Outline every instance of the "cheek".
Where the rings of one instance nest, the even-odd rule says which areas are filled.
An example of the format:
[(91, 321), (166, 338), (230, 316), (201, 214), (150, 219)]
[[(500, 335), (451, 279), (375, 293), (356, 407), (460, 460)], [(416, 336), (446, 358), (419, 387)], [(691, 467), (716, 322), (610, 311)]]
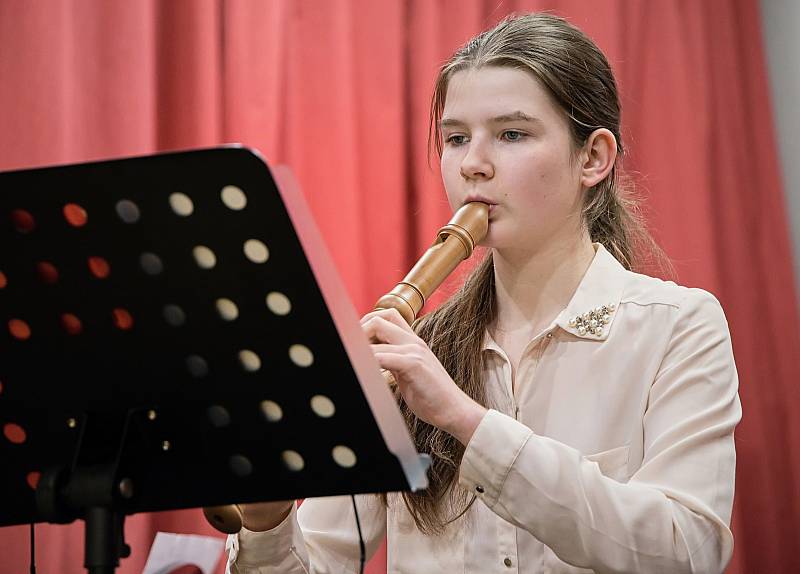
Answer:
[(527, 158), (517, 162), (507, 174), (506, 196), (512, 196), (516, 194), (518, 189), (522, 193), (522, 197), (526, 198), (527, 202), (535, 202), (547, 199), (552, 192), (552, 188), (558, 176), (557, 171), (540, 157), (535, 158)]
[(447, 197), (451, 207), (455, 209), (455, 206), (459, 204), (459, 188), (460, 174), (459, 163), (449, 154), (445, 153), (442, 157), (440, 164), (440, 170)]
[(531, 157), (517, 163), (514, 170), (505, 195), (514, 195), (514, 190), (525, 190), (520, 196), (523, 204), (537, 207), (537, 211), (560, 211), (564, 208), (558, 206), (566, 203), (571, 204), (568, 200), (574, 185), (569, 161), (555, 155), (546, 158), (540, 154), (535, 157)]
[(569, 158), (562, 153), (553, 153), (546, 157), (542, 157), (538, 163), (538, 169), (535, 170), (538, 182), (552, 188), (560, 189), (571, 184), (573, 177), (573, 172), (574, 168)]
[(442, 175), (444, 179), (451, 179), (459, 173), (459, 161), (455, 154), (450, 151), (445, 150), (442, 155), (440, 161), (440, 167)]

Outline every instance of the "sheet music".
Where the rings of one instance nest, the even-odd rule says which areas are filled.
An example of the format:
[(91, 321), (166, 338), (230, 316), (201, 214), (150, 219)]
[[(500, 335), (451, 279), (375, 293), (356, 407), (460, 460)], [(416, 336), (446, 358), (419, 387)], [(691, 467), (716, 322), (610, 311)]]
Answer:
[(221, 557), (224, 546), (224, 539), (206, 536), (178, 534), (158, 532), (155, 539), (142, 574), (169, 574), (179, 568), (189, 565), (195, 566), (204, 574), (213, 574), (216, 566)]

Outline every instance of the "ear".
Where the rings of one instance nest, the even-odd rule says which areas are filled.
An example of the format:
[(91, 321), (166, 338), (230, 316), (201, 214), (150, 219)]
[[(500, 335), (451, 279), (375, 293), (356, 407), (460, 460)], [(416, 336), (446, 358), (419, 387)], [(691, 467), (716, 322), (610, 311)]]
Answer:
[(591, 133), (583, 147), (580, 157), (581, 163), (580, 183), (588, 189), (593, 187), (605, 179), (614, 166), (617, 154), (617, 144), (615, 136), (608, 129), (600, 128)]

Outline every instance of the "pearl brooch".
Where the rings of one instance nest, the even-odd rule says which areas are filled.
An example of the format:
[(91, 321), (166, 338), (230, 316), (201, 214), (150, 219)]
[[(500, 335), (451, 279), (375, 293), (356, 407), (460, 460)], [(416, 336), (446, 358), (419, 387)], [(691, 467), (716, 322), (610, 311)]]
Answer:
[(602, 335), (604, 327), (610, 322), (610, 316), (615, 310), (615, 304), (611, 304), (601, 306), (581, 315), (577, 316), (569, 321), (570, 328), (577, 328), (578, 333), (582, 336), (588, 333), (597, 336)]

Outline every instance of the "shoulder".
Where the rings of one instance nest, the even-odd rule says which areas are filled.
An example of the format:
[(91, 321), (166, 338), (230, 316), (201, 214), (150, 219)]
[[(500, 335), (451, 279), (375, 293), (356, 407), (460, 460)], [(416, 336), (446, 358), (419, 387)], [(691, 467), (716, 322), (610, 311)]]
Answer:
[(642, 274), (629, 271), (625, 271), (626, 277), (625, 286), (621, 298), (621, 304), (628, 303), (643, 305), (664, 305), (671, 306), (677, 309), (691, 310), (697, 307), (721, 308), (719, 301), (713, 294), (703, 289), (683, 286), (672, 281), (668, 281)]
[(716, 296), (703, 289), (683, 286), (671, 281), (667, 281), (642, 274), (626, 271), (625, 287), (621, 296), (620, 305), (647, 306), (660, 306), (677, 322), (687, 321), (696, 324), (700, 323), (713, 325), (728, 331), (728, 326), (722, 306)]

